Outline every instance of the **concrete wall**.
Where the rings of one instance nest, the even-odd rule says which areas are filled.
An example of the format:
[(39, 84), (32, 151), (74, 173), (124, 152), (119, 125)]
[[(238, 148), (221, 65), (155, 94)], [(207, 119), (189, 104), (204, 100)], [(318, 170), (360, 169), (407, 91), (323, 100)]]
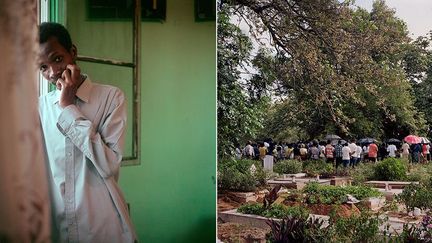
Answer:
[[(141, 165), (121, 167), (120, 184), (131, 207), (131, 216), (136, 228), (141, 242), (214, 242), (216, 231), (216, 68), (216, 22), (194, 22), (194, 0), (167, 0), (166, 22), (162, 23), (142, 22), (141, 109), (142, 118), (141, 127)], [(66, 24), (78, 49), (78, 54), (132, 61), (132, 23), (119, 21), (115, 22), (91, 21), (86, 20), (85, 0), (72, 0), (67, 2)], [(95, 81), (112, 84), (122, 88), (128, 97), (130, 115), (132, 104), (132, 74), (131, 69), (98, 64), (92, 64), (81, 62), (80, 67)], [(131, 153), (131, 139), (127, 142), (126, 155)], [(127, 136), (131, 136), (131, 121)]]

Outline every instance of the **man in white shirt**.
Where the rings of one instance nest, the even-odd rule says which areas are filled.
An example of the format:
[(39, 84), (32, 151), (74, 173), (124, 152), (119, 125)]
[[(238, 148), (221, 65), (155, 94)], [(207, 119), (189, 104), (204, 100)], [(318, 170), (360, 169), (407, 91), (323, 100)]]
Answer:
[(359, 145), (361, 144), (357, 144), (356, 151), (357, 158), (356, 159), (356, 164), (354, 165), (357, 165), (361, 162), (362, 152), (363, 151), (361, 146)]
[(352, 153), (350, 148), (349, 148), (348, 144), (345, 144), (343, 148), (342, 149), (342, 161), (345, 168), (349, 166), (350, 162), (351, 154)]
[(410, 147), (408, 143), (404, 142), (401, 148), (402, 150), (402, 158), (406, 159), (407, 161), (409, 158), (409, 151)]
[(243, 151), (243, 154), (249, 159), (253, 159), (254, 157), (254, 150), (251, 144), (253, 143), (250, 141), (249, 140), (245, 147)]
[(389, 157), (394, 158), (396, 157), (396, 153), (397, 149), (395, 145), (393, 144), (389, 144), (387, 148), (387, 150)]
[(364, 162), (368, 162), (369, 160), (368, 154), (369, 150), (369, 145), (367, 144), (363, 146), (363, 160)]
[(84, 75), (76, 64), (77, 50), (73, 44), (68, 32), (62, 25), (54, 23), (42, 23), (39, 30), (39, 44), (40, 50), (38, 63), (42, 75), (57, 88), (39, 99), (39, 112), (48, 161), (51, 196), (52, 220), (52, 242), (136, 242), (136, 237), (121, 190), (117, 184), (124, 143), (124, 136), (126, 121), (126, 106), (123, 92), (116, 87), (92, 83), (88, 76)]
[(353, 168), (356, 164), (357, 160), (358, 155), (357, 157), (357, 146), (355, 142), (357, 141), (354, 139), (352, 139), (350, 144), (348, 145), (350, 149), (351, 153), (350, 164)]

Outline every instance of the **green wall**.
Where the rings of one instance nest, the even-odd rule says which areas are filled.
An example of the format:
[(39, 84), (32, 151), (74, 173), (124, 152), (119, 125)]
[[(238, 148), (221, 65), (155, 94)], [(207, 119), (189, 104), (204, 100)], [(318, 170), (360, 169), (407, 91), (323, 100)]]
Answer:
[[(143, 22), (141, 28), (142, 33), (141, 124), (141, 165), (121, 167), (120, 184), (131, 207), (131, 216), (136, 228), (140, 242), (214, 242), (216, 237), (216, 54), (216, 22), (194, 22), (194, 0), (179, 1), (167, 0), (167, 15), (165, 23)], [(113, 58), (132, 62), (132, 22), (108, 22), (86, 21), (85, 0), (67, 1), (66, 24), (78, 49), (78, 53), (83, 55)], [(113, 84), (123, 89), (128, 98), (130, 115), (132, 104), (132, 74), (131, 69), (98, 64), (82, 63), (80, 65), (84, 73), (88, 73), (93, 81)], [(131, 143), (129, 139), (126, 150), (126, 156), (131, 150)], [(131, 121), (128, 130), (128, 136), (131, 136)]]

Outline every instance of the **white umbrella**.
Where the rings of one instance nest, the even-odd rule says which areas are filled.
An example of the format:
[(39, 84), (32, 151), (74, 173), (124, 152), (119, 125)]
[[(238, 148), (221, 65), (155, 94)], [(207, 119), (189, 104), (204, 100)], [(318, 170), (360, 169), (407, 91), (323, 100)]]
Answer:
[(421, 143), (430, 143), (430, 141), (425, 137), (421, 137)]

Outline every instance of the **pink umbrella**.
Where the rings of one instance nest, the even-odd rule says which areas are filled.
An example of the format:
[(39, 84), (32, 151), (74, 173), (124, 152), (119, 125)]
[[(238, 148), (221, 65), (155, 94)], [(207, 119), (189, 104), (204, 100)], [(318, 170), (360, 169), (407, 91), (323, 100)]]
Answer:
[(404, 140), (405, 141), (408, 143), (413, 144), (417, 144), (422, 142), (422, 141), (421, 137), (420, 137), (413, 135), (409, 135), (405, 137)]

